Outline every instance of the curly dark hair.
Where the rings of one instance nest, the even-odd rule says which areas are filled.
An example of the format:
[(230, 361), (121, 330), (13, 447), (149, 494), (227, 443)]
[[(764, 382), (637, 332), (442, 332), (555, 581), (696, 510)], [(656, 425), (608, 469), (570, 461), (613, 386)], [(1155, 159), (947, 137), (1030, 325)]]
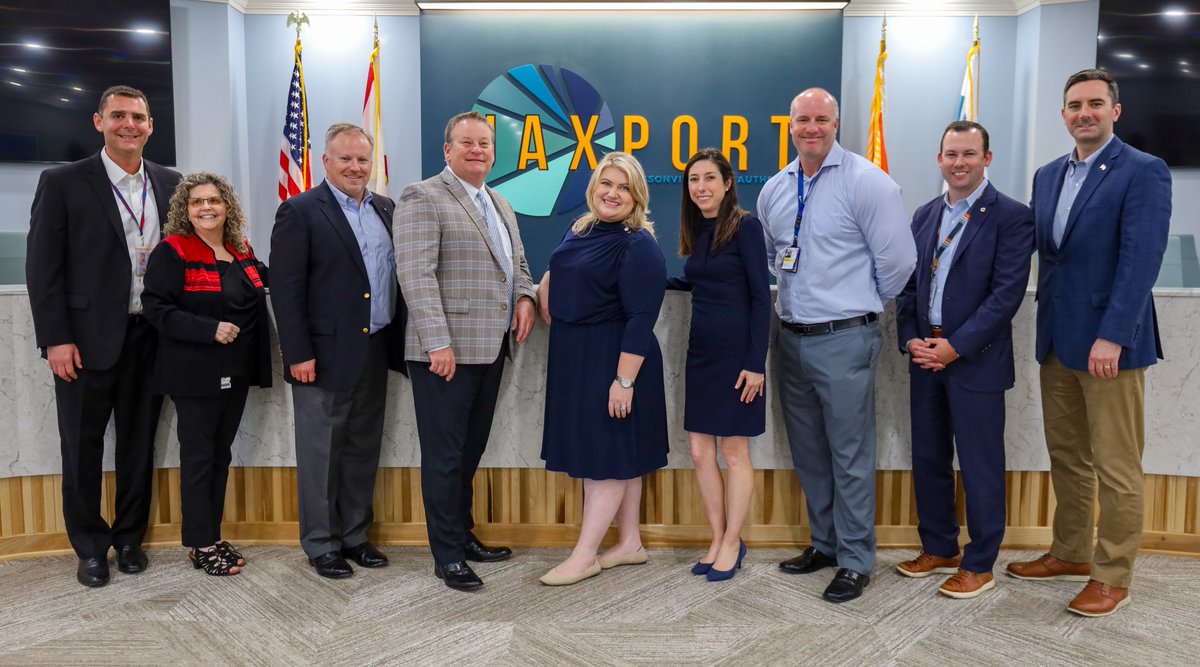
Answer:
[(245, 238), (247, 222), (239, 200), (231, 184), (223, 177), (215, 173), (201, 172), (187, 175), (182, 178), (171, 196), (169, 204), (168, 219), (163, 231), (164, 235), (189, 235), (194, 232), (194, 228), (187, 215), (187, 200), (192, 189), (200, 185), (211, 184), (218, 189), (226, 210), (226, 218), (222, 239), (233, 246), (240, 253), (247, 253), (249, 246)]

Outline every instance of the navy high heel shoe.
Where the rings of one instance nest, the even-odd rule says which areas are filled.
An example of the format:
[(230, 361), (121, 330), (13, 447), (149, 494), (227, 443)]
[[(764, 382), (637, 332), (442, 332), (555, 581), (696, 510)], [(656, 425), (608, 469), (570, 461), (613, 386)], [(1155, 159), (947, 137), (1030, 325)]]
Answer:
[(704, 575), (708, 574), (712, 567), (713, 563), (706, 563), (701, 561), (694, 564), (691, 569), (691, 575)]
[(747, 553), (747, 548), (744, 541), (740, 541), (738, 557), (734, 567), (726, 571), (722, 571), (710, 566), (707, 576), (707, 580), (711, 582), (728, 580), (734, 577), (737, 570), (742, 567), (742, 562)]

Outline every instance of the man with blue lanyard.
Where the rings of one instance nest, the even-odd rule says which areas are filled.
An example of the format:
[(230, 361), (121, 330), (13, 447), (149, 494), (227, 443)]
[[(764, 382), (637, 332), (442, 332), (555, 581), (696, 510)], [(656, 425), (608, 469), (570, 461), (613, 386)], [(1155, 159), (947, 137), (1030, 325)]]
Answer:
[[(913, 480), (922, 550), (915, 559), (898, 564), (900, 574), (919, 579), (935, 574), (952, 574), (939, 588), (941, 595), (961, 599), (975, 598), (995, 586), (992, 571), (1005, 531), (1005, 391), (1013, 387), (1015, 378), (1011, 321), (1023, 301), (1028, 281), (1033, 243), (1033, 220), (1030, 208), (996, 191), (984, 174), (992, 159), (987, 129), (971, 121), (953, 121), (944, 131), (937, 159), (948, 191), (915, 211), (911, 228), (918, 250), (917, 270), (897, 300), (898, 347), (909, 355)], [(966, 495), (966, 515), (971, 541), (960, 554), (953, 459), (956, 449)]]
[(872, 163), (843, 149), (836, 141), (839, 120), (837, 100), (825, 90), (813, 87), (796, 96), (791, 103), (789, 129), (799, 157), (766, 183), (757, 204), (765, 229), (770, 267), (778, 282), (777, 310), (782, 326), (776, 345), (779, 395), (795, 469), (806, 497), (812, 544), (799, 556), (779, 564), (787, 573), (808, 573), (834, 565), (839, 567), (823, 598), (839, 603), (860, 597), (876, 560), (874, 527), (876, 448), (874, 376), (883, 337), (879, 317), (885, 302), (898, 294), (908, 281), (917, 260), (898, 185)]
[[(153, 470), (153, 446), (162, 398), (151, 394), (150, 384), (157, 334), (142, 315), (141, 295), (146, 262), (166, 222), (169, 199), (181, 174), (144, 159), (141, 154), (154, 129), (145, 94), (129, 86), (113, 86), (102, 93), (93, 121), (105, 144), (98, 154), (73, 163), (51, 167), (42, 172), (31, 211), (26, 273), (37, 344), (53, 373), (62, 459), (63, 516), (68, 537), (79, 560), (76, 579), (85, 586), (102, 586), (109, 582), (108, 550), (116, 547), (118, 570), (131, 575), (143, 571), (149, 563), (140, 546), (147, 528)], [(111, 526), (101, 514), (100, 505), (104, 437), (110, 417), (115, 417), (116, 512)]]

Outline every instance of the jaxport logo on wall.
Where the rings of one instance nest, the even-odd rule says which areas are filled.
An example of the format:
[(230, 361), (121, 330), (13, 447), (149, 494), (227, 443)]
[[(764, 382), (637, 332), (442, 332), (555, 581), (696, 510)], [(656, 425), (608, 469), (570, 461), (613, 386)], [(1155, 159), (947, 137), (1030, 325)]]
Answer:
[(616, 129), (610, 108), (593, 85), (570, 69), (543, 64), (526, 64), (509, 70), (491, 81), (478, 96), (472, 109), (486, 115), (496, 128), (496, 160), (487, 183), (510, 201), (516, 212), (525, 216), (546, 217), (573, 211), (584, 203), (586, 186), (597, 161), (616, 146)]

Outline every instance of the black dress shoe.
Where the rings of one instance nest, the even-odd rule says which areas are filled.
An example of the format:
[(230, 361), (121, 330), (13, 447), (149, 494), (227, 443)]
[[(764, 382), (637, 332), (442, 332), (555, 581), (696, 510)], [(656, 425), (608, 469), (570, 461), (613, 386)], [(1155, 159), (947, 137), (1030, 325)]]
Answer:
[(106, 557), (102, 558), (96, 558), (80, 559), (77, 568), (77, 580), (82, 584), (89, 587), (98, 587), (106, 585), (109, 581), (110, 577), (108, 562)]
[(353, 560), (362, 567), (369, 568), (377, 568), (386, 566), (390, 563), (388, 557), (368, 542), (364, 542), (363, 544), (352, 547), (344, 547), (340, 550), (342, 555)]
[(310, 558), (309, 562), (319, 575), (323, 577), (337, 579), (350, 577), (353, 573), (351, 566), (346, 561), (337, 551), (332, 551), (314, 558)]
[(870, 579), (869, 575), (860, 574), (846, 568), (840, 568), (834, 578), (823, 593), (823, 598), (828, 601), (838, 603), (849, 601), (861, 596)]
[(435, 576), (443, 580), (448, 587), (458, 590), (471, 591), (482, 587), (483, 583), (476, 573), (469, 567), (465, 561), (461, 561), (443, 566), (435, 564), (434, 570)]
[(133, 574), (142, 572), (148, 567), (148, 558), (140, 546), (134, 545), (125, 545), (117, 548), (117, 560), (118, 568), (122, 573)]
[(466, 543), (464, 550), (466, 559), (477, 562), (492, 562), (501, 561), (509, 558), (512, 554), (511, 548), (505, 546), (495, 547), (489, 547), (484, 545), (476, 539), (472, 539)]
[(825, 555), (809, 545), (799, 556), (784, 561), (779, 564), (779, 568), (788, 574), (805, 574), (817, 571), (826, 567), (837, 567), (837, 557)]

